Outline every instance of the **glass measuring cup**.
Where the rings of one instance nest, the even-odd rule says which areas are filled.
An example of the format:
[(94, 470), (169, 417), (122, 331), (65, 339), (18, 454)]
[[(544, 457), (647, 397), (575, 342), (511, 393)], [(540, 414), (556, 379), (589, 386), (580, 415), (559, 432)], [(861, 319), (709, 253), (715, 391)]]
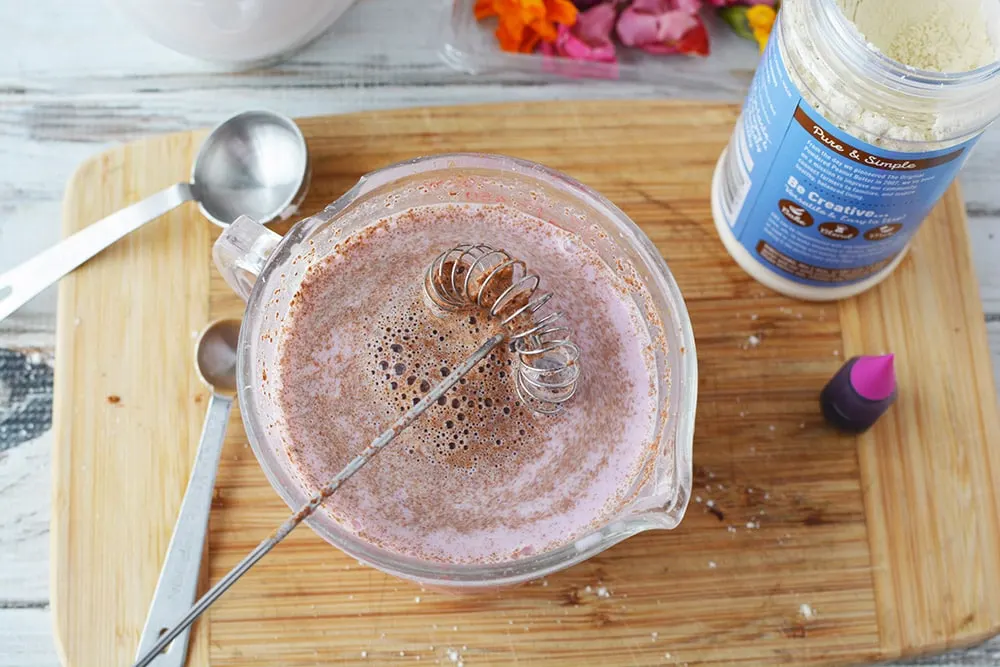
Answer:
[(444, 203), (503, 204), (571, 231), (612, 267), (620, 257), (635, 269), (632, 278), (642, 283), (649, 300), (638, 305), (654, 347), (658, 397), (654, 452), (643, 476), (637, 478), (628, 495), (630, 501), (614, 519), (563, 547), (506, 562), (491, 564), (456, 564), (427, 561), (381, 549), (357, 537), (327, 513), (317, 513), (307, 520), (313, 531), (346, 553), (385, 572), (426, 585), (464, 589), (510, 585), (542, 577), (586, 559), (645, 529), (674, 529), (685, 513), (692, 485), (692, 445), (697, 386), (696, 356), (690, 321), (679, 290), (660, 254), (638, 227), (605, 198), (571, 178), (537, 164), (503, 156), (476, 154), (447, 154), (398, 163), (364, 176), (353, 188), (319, 214), (298, 222), (284, 238), (243, 216), (218, 239), (214, 251), (215, 262), (231, 287), (248, 302), (240, 337), (237, 371), (241, 411), (248, 439), (270, 483), (291, 508), (300, 507), (312, 493), (298, 474), (286, 451), (275, 382), (282, 338), (282, 323), (309, 265), (330, 253), (338, 242), (380, 219), (419, 206)]

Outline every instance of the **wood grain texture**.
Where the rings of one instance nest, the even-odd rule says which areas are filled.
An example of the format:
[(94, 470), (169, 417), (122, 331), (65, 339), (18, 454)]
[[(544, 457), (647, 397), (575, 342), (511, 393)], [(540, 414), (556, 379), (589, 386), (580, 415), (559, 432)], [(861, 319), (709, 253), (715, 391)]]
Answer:
[[(196, 335), (208, 320), (210, 227), (189, 203), (120, 241), (61, 282), (56, 357), (53, 476), (52, 595), (57, 648), (66, 664), (82, 666), (126, 664), (132, 657), (187, 480), (198, 439), (206, 390), (199, 384), (191, 357)], [(69, 184), (64, 212), (64, 231), (71, 232), (186, 177), (200, 139), (194, 134), (167, 141), (155, 140), (109, 151), (83, 164)], [(207, 635), (199, 633), (191, 644), (193, 656), (207, 655)]]
[[(954, 646), (956, 635), (965, 641), (992, 635), (1000, 624), (997, 595), (1000, 590), (1000, 497), (1000, 421), (985, 332), (979, 319), (980, 301), (975, 281), (950, 278), (952, 270), (960, 274), (971, 264), (969, 242), (962, 226), (948, 223), (962, 216), (961, 200), (958, 196), (946, 198), (922, 228), (920, 241), (890, 282), (858, 298), (839, 304), (847, 357), (871, 351), (896, 351), (901, 395), (897, 407), (870, 432), (858, 438), (883, 643), (903, 653)], [(926, 267), (941, 261), (941, 271), (926, 271)]]
[[(736, 109), (722, 104), (594, 103), (419, 109), (306, 120), (301, 123), (314, 157), (314, 184), (304, 214), (332, 201), (366, 171), (414, 155), (458, 149), (503, 152), (544, 162), (598, 188), (642, 226), (664, 254), (688, 300), (699, 349), (701, 391), (695, 449), (696, 499), (680, 530), (642, 534), (566, 572), (512, 591), (461, 597), (423, 590), (356, 563), (305, 530), (294, 534), (228, 593), (209, 613), (211, 644), (192, 665), (353, 664), (364, 657), (377, 664), (460, 659), (473, 664), (576, 664), (596, 660), (609, 664), (848, 664), (971, 641), (1000, 624), (997, 546), (997, 498), (984, 486), (996, 481), (996, 459), (978, 455), (996, 418), (986, 347), (959, 196), (953, 191), (898, 273), (868, 297), (843, 306), (800, 303), (775, 295), (748, 278), (725, 254), (711, 225), (707, 195), (712, 165), (734, 122)], [(61, 645), (72, 648), (69, 665), (116, 664), (130, 659), (180, 496), (202, 415), (190, 371), (192, 323), (200, 318), (240, 315), (243, 305), (208, 268), (209, 227), (187, 208), (172, 216), (199, 237), (184, 237), (188, 263), (203, 262), (193, 275), (168, 274), (162, 249), (165, 220), (130, 247), (148, 266), (148, 280), (128, 288), (117, 278), (130, 254), (108, 255), (73, 278), (62, 300), (59, 339), (60, 365), (57, 459), (56, 537), (55, 595)], [(848, 353), (885, 342), (859, 335), (858, 319), (884, 318), (885, 333), (907, 357), (904, 394), (891, 422), (861, 441), (829, 431), (816, 413), (816, 394)], [(149, 362), (166, 374), (158, 385), (123, 359), (122, 344), (102, 347), (73, 324), (82, 304), (112, 303), (133, 290), (153, 290), (170, 278), (187, 281), (188, 338)], [(288, 513), (257, 465), (234, 415), (221, 464), (210, 528), (209, 575), (215, 581)], [(89, 164), (71, 190), (66, 210), (87, 193), (106, 192), (125, 201), (189, 164), (191, 136), (153, 139)], [(152, 511), (111, 502), (76, 465), (122, 455), (103, 440), (88, 440), (83, 433), (150, 440), (153, 415), (124, 397), (163, 397), (155, 420), (177, 419), (178, 443), (154, 480), (148, 459), (130, 455), (113, 466), (138, 466), (124, 490)], [(140, 532), (129, 562), (93, 557), (117, 536), (103, 526), (71, 531), (88, 501)], [(942, 369), (982, 366), (981, 372), (950, 378), (951, 392), (942, 392), (919, 359), (942, 361)], [(143, 418), (109, 426), (105, 392), (117, 391)], [(124, 339), (154, 326), (137, 316), (110, 328)], [(962, 427), (960, 439), (930, 418), (941, 408)], [(92, 431), (75, 431), (71, 453), (64, 421), (82, 418)], [(928, 593), (912, 610), (902, 592), (922, 586)], [(142, 188), (101, 187), (102, 180), (143, 182)], [(937, 541), (955, 538), (969, 543), (941, 550)], [(908, 532), (925, 515), (934, 526)], [(938, 325), (912, 326), (916, 313)], [(910, 512), (903, 527), (894, 523), (898, 511)], [(154, 318), (168, 319), (162, 298)], [(79, 396), (75, 411), (67, 412), (69, 395)], [(913, 500), (899, 511), (896, 496)], [(170, 331), (185, 333), (170, 316)], [(94, 169), (109, 159), (116, 169)]]
[[(300, 116), (408, 106), (496, 101), (610, 98), (710, 98), (737, 103), (742, 99), (756, 63), (754, 46), (713, 25), (713, 55), (698, 64), (702, 74), (693, 77), (667, 70), (660, 85), (551, 79), (499, 72), (473, 77), (450, 70), (437, 56), (444, 3), (437, 0), (359, 0), (330, 32), (278, 67), (236, 74), (214, 71), (151, 42), (100, 2), (69, 3), (58, 0), (0, 2), (0, 70), (0, 272), (58, 241), (61, 202), (66, 183), (80, 162), (119, 143), (153, 134), (210, 126), (228, 113), (261, 106)], [(50, 483), (50, 437), (0, 453), (0, 609), (0, 666), (55, 667), (48, 610), (48, 502), (44, 498)], [(974, 259), (989, 327), (995, 380), (1000, 386), (1000, 245), (1000, 191), (996, 186), (1000, 130), (988, 130), (962, 172)], [(54, 350), (56, 291), (51, 289), (0, 325), (0, 346)], [(999, 639), (978, 649), (933, 659), (924, 664), (991, 666), (1000, 664)], [(8, 649), (32, 644), (22, 652)]]
[(3, 493), (3, 507), (8, 519), (0, 527), (0, 589), (17, 593), (16, 597), (12, 595), (4, 602), (20, 605), (49, 600), (48, 563), (47, 555), (51, 496), (49, 475), (38, 475), (39, 470), (48, 472), (49, 453), (52, 443), (51, 430), (41, 437), (0, 454), (5, 475), (4, 484), (0, 486)]
[(57, 661), (51, 638), (51, 625), (48, 609), (44, 608), (14, 608), (0, 609), (0, 625), (6, 632), (0, 653), (0, 667), (24, 667), (28, 665), (56, 665)]

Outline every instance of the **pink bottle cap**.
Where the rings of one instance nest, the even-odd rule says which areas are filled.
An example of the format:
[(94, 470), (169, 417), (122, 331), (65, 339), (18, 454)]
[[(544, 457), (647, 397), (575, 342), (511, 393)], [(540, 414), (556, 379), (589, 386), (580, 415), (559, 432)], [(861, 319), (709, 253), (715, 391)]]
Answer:
[(851, 369), (850, 374), (850, 382), (855, 391), (864, 398), (873, 401), (881, 401), (890, 397), (896, 389), (896, 381), (894, 369), (894, 354), (889, 354), (880, 356), (860, 356)]

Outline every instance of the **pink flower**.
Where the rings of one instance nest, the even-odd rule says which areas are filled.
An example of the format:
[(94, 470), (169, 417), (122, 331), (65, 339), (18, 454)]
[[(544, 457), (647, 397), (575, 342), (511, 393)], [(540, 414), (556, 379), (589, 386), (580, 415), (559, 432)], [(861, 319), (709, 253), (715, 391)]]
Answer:
[(611, 2), (604, 2), (578, 14), (577, 22), (571, 28), (564, 25), (558, 25), (558, 34), (553, 44), (543, 43), (540, 48), (548, 56), (556, 55), (577, 60), (612, 63), (616, 62), (615, 46), (611, 39), (611, 34), (616, 18), (616, 12)]
[(702, 0), (636, 0), (623, 11), (617, 22), (617, 33), (624, 46), (634, 46), (655, 54), (689, 53), (708, 55), (709, 49), (707, 31), (698, 14)]

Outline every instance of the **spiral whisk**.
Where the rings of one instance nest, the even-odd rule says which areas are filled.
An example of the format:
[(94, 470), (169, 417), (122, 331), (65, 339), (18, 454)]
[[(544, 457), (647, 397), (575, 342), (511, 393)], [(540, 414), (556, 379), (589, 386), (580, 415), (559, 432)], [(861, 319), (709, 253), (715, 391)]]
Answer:
[(539, 292), (540, 278), (529, 271), (524, 262), (511, 256), (505, 251), (481, 244), (463, 244), (443, 252), (431, 263), (425, 274), (424, 291), (430, 306), (440, 314), (472, 309), (487, 310), (491, 318), (497, 319), (506, 331), (510, 348), (517, 356), (515, 387), (519, 397), (530, 410), (545, 414), (557, 414), (576, 392), (580, 374), (579, 349), (570, 339), (570, 329), (558, 324), (563, 314), (557, 311), (540, 312), (553, 296), (549, 292)]
[(505, 333), (493, 335), (413, 404), (294, 513), (205, 593), (173, 627), (163, 632), (154, 646), (141, 654), (133, 667), (146, 667), (242, 576), (316, 510), (345, 483), (438, 401), (478, 364), (506, 341), (517, 356), (515, 383), (517, 394), (526, 407), (538, 413), (555, 414), (575, 394), (580, 373), (579, 350), (569, 339), (568, 328), (557, 325), (562, 313), (553, 311), (541, 312), (553, 295), (538, 292), (540, 277), (529, 272), (524, 263), (503, 251), (479, 244), (458, 246), (443, 253), (435, 259), (425, 274), (425, 296), (432, 309), (441, 315), (462, 310), (488, 310), (489, 317), (498, 319)]

